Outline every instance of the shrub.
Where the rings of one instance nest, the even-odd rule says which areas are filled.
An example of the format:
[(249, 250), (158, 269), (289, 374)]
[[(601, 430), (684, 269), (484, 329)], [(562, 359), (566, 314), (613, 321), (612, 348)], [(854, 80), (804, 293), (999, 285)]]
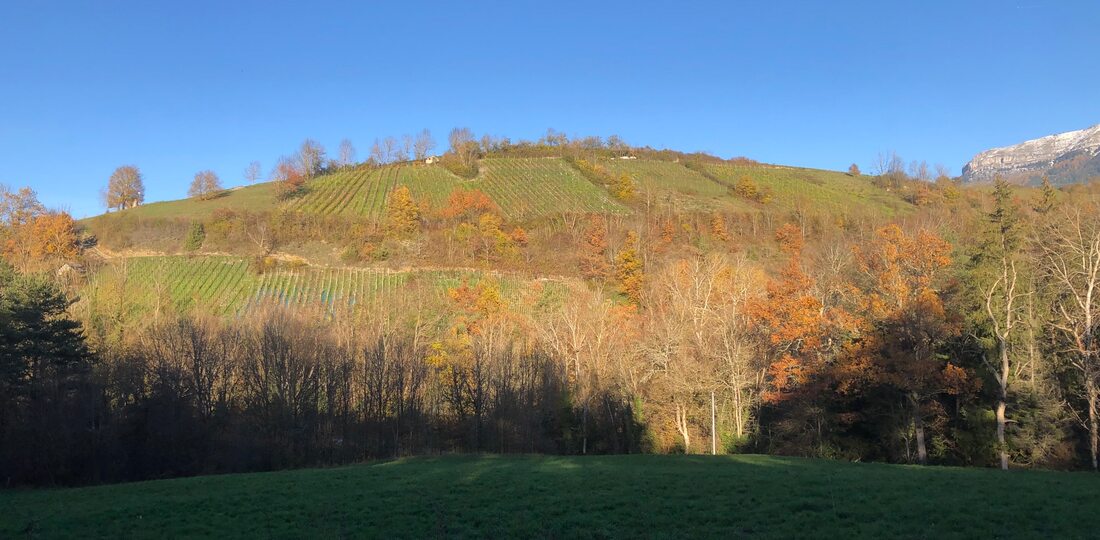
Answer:
[(464, 178), (470, 179), (474, 178), (478, 175), (479, 171), (478, 165), (476, 160), (466, 163), (457, 155), (453, 153), (447, 153), (442, 156), (440, 162), (442, 166), (457, 176)]
[(195, 251), (201, 248), (205, 239), (205, 231), (202, 223), (197, 221), (192, 223), (191, 227), (185, 240), (184, 247), (185, 251)]
[(256, 255), (250, 262), (250, 270), (255, 274), (260, 275), (273, 270), (277, 267), (277, 260), (273, 257), (262, 255)]
[(743, 175), (737, 181), (734, 186), (734, 191), (737, 195), (746, 199), (764, 204), (771, 202), (772, 198), (771, 191), (766, 188), (761, 188), (749, 175)]

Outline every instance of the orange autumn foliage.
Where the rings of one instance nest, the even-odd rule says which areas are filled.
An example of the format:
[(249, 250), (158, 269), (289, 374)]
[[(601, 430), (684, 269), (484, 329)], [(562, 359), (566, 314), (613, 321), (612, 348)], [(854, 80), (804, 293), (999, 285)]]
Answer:
[(64, 259), (75, 257), (78, 253), (74, 219), (66, 212), (57, 212), (39, 216), (34, 219), (31, 231), (31, 251), (33, 258), (44, 259), (48, 257), (56, 257)]
[(468, 190), (457, 188), (450, 194), (447, 205), (440, 212), (445, 219), (463, 219), (488, 213), (499, 213), (499, 208), (488, 195), (479, 190)]
[(818, 368), (819, 349), (823, 344), (823, 338), (828, 332), (828, 324), (822, 304), (812, 293), (813, 281), (803, 270), (801, 260), (803, 241), (800, 229), (788, 223), (777, 230), (776, 239), (781, 248), (790, 258), (778, 277), (767, 282), (765, 295), (748, 303), (747, 312), (765, 338), (766, 346), (776, 358), (767, 369), (769, 386), (762, 396), (766, 401), (774, 403), (788, 399), (797, 388), (805, 384)]
[(472, 286), (465, 280), (460, 286), (448, 290), (448, 295), (460, 311), (459, 323), (471, 334), (476, 335), (481, 333), (484, 324), (490, 319), (504, 314), (506, 306), (500, 290), (494, 283), (479, 282)]
[(527, 233), (522, 227), (515, 226), (509, 235), (512, 241), (517, 245), (521, 247), (526, 247), (529, 241)]
[(958, 390), (971, 384), (964, 371), (943, 361), (936, 351), (945, 339), (958, 335), (961, 330), (961, 322), (947, 312), (939, 287), (943, 272), (951, 265), (951, 245), (937, 234), (925, 229), (909, 236), (897, 224), (879, 228), (871, 242), (855, 250), (857, 265), (864, 279), (858, 301), (864, 315), (863, 322), (857, 333), (858, 337), (848, 349), (841, 373), (845, 384), (852, 386), (873, 382), (882, 382), (919, 397), (934, 394), (949, 386)]
[(717, 239), (723, 242), (729, 242), (731, 237), (730, 236), (726, 221), (722, 214), (716, 212), (712, 216), (710, 223), (711, 234)]
[(591, 217), (589, 224), (584, 233), (584, 242), (581, 248), (579, 267), (584, 278), (596, 280), (606, 278), (610, 273), (610, 263), (607, 256), (608, 242), (606, 236), (607, 225), (603, 217), (597, 215)]

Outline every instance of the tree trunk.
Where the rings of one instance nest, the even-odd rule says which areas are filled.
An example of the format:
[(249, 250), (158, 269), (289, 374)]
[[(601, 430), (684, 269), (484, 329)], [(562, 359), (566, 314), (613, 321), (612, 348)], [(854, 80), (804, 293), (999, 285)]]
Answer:
[(741, 390), (739, 387), (735, 389), (734, 396), (735, 424), (736, 434), (739, 440), (743, 437), (743, 418), (742, 401)]
[(715, 394), (713, 390), (711, 393), (711, 425), (712, 451), (712, 455), (716, 455), (716, 423), (715, 400)]
[(677, 404), (675, 409), (677, 429), (683, 438), (684, 444), (684, 450), (685, 454), (690, 454), (690, 435), (688, 427), (686, 408)]
[(1005, 430), (1006, 418), (1005, 420), (1006, 402), (1002, 393), (1002, 397), (998, 400), (996, 408), (997, 433), (998, 449), (1000, 461), (1000, 466), (1002, 470), (1008, 470), (1008, 455), (1006, 447)]
[(1008, 454), (1005, 435), (1006, 425), (1007, 394), (1009, 371), (1009, 360), (1007, 347), (1007, 343), (1002, 339), (999, 345), (1000, 350), (1001, 372), (998, 378), (999, 388), (999, 397), (996, 408), (997, 433), (998, 447), (1001, 469), (1008, 470)]
[(923, 465), (927, 464), (927, 452), (923, 419), (921, 413), (919, 399), (915, 394), (911, 394), (910, 399), (913, 409), (913, 422), (917, 448), (917, 458), (919, 463)]
[(587, 451), (587, 428), (588, 408), (588, 404), (586, 400), (582, 412), (582, 455), (586, 455)]
[(1090, 451), (1091, 465), (1094, 471), (1098, 471), (1098, 446), (1100, 446), (1100, 421), (1097, 409), (1100, 396), (1100, 391), (1091, 377), (1086, 379), (1086, 388), (1088, 408)]

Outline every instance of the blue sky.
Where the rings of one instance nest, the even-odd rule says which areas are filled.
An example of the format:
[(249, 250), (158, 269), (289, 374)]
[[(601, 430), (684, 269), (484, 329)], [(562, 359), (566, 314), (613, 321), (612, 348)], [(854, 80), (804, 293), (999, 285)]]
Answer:
[(978, 150), (1100, 123), (1100, 1), (915, 2), (717, 2), (713, 3), (481, 2), (69, 2), (8, 0), (0, 4), (0, 184), (34, 187), (45, 204), (83, 216), (102, 212), (98, 195), (115, 166), (136, 163), (146, 176), (147, 200), (181, 198), (195, 172), (213, 168), (228, 186), (239, 184), (248, 162), (259, 159), (266, 171), (307, 136), (334, 150), (342, 138), (352, 139), (363, 158), (374, 138), (431, 129), (440, 142), (455, 125), (513, 138), (535, 138), (551, 127), (572, 135), (617, 134), (633, 144), (707, 151), (726, 157), (742, 155), (768, 162), (841, 170), (854, 161), (865, 168), (879, 151), (895, 150), (905, 158), (945, 164), (955, 173)]

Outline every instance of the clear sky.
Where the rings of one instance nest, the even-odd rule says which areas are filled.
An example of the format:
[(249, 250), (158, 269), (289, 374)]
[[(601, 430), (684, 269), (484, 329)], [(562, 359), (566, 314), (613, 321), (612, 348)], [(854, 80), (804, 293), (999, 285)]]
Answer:
[(364, 158), (374, 138), (431, 129), (439, 142), (456, 125), (511, 138), (536, 138), (551, 127), (571, 135), (620, 135), (631, 144), (708, 151), (723, 157), (744, 155), (765, 162), (838, 169), (855, 162), (866, 168), (879, 151), (895, 150), (905, 158), (946, 164), (956, 175), (974, 152), (1100, 123), (1100, 2), (1031, 0), (992, 2), (779, 1), (694, 3), (598, 2), (407, 2), (54, 1), (3, 0), (0, 9), (0, 184), (34, 187), (45, 204), (85, 216), (102, 211), (98, 195), (115, 166), (135, 163), (145, 173), (148, 201), (183, 197), (194, 172), (213, 168), (228, 186), (239, 184), (248, 162), (259, 159), (266, 171), (307, 136), (334, 150), (342, 138), (351, 138)]

